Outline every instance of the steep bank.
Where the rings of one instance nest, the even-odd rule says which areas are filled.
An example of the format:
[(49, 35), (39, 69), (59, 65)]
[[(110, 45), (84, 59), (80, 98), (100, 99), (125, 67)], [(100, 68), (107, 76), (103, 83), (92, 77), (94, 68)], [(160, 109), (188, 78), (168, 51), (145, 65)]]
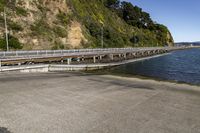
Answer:
[[(102, 33), (101, 30), (102, 25), (104, 29), (104, 47), (123, 47), (146, 46), (154, 46), (173, 45), (173, 39), (169, 31), (165, 26), (156, 24), (151, 22), (152, 29), (145, 27), (148, 23), (144, 22), (144, 26), (140, 26), (130, 23), (123, 18), (114, 8), (110, 8), (111, 6), (106, 6), (107, 0), (104, 0), (104, 4), (99, 0), (55, 0), (10, 0), (12, 1), (5, 0), (0, 1), (0, 48), (5, 50), (4, 23), (3, 9), (6, 5), (6, 10), (8, 23), (10, 48), (15, 49), (26, 49), (30, 50), (35, 49), (59, 49), (82, 48), (86, 48), (101, 47), (101, 37)], [(133, 9), (131, 5), (129, 9)], [(139, 10), (139, 14), (143, 13)], [(139, 20), (143, 20), (142, 16)], [(134, 10), (129, 10), (134, 13)], [(149, 22), (150, 18), (147, 17)]]

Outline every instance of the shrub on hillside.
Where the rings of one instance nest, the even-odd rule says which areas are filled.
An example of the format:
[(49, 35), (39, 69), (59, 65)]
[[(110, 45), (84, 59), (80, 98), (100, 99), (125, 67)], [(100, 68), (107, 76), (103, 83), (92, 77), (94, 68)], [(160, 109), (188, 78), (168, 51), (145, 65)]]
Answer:
[[(22, 49), (23, 47), (21, 43), (20, 43), (18, 39), (10, 35), (8, 37), (9, 49)], [(8, 49), (7, 48), (5, 37), (4, 38), (0, 38), (0, 49), (4, 50)]]

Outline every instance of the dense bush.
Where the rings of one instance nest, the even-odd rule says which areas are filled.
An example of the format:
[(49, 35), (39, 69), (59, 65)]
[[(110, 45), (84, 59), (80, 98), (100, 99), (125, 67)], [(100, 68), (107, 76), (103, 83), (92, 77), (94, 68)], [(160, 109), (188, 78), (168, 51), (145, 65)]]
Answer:
[(51, 33), (51, 29), (50, 29), (48, 24), (45, 22), (43, 18), (39, 20), (33, 25), (32, 24), (30, 28), (31, 30), (33, 35), (47, 35)]
[(16, 0), (0, 0), (0, 12), (3, 12), (4, 11), (4, 7), (9, 8), (13, 10), (16, 10), (16, 5), (15, 7)]
[(24, 8), (18, 7), (16, 9), (16, 14), (18, 15), (27, 16), (28, 13), (27, 12)]
[(64, 28), (57, 26), (53, 28), (53, 32), (59, 37), (64, 37), (62, 38), (67, 37), (68, 33), (67, 32)]
[(13, 22), (9, 20), (7, 24), (8, 24), (8, 29), (11, 30), (18, 31), (22, 31), (23, 30), (22, 26), (15, 22)]
[(104, 0), (104, 4), (106, 7), (115, 9), (119, 8), (120, 4), (120, 0)]
[[(9, 49), (22, 49), (23, 47), (21, 43), (20, 43), (18, 39), (10, 35), (8, 37)], [(0, 49), (4, 50), (8, 49), (7, 48), (5, 37), (4, 38), (0, 38)]]
[(5, 1), (4, 0), (0, 0), (0, 12), (3, 12), (4, 11)]
[(71, 14), (67, 14), (63, 12), (60, 12), (57, 16), (58, 20), (60, 20), (60, 22), (66, 25), (70, 23), (71, 19), (72, 19)]
[(130, 38), (130, 40), (133, 44), (137, 44), (139, 41), (139, 37), (138, 36), (134, 36)]

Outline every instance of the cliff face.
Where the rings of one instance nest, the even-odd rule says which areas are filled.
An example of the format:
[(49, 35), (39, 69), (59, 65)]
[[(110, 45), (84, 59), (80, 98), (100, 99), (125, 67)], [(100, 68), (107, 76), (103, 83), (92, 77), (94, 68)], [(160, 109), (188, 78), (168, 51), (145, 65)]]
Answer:
[[(64, 49), (75, 48), (96, 47), (100, 47), (101, 31), (101, 27), (104, 26), (104, 35), (105, 47), (116, 47), (139, 46), (155, 46), (167, 44), (173, 44), (173, 39), (169, 31), (163, 31), (162, 40), (157, 38), (157, 34), (145, 29), (140, 29), (129, 25), (122, 20), (116, 13), (112, 11), (107, 8), (100, 2), (96, 0), (10, 0), (8, 4), (8, 0), (3, 0), (0, 4), (0, 12), (1, 10), (0, 19), (0, 47), (1, 49), (5, 48), (4, 43), (4, 35), (5, 31), (4, 26), (3, 9), (6, 4), (6, 11), (8, 24), (9, 34), (9, 38), (15, 38), (10, 40), (11, 48), (19, 48), (31, 50), (34, 49)], [(135, 36), (136, 36), (135, 42), (130, 40)], [(20, 47), (13, 45), (21, 45)]]
[[(23, 49), (55, 49), (72, 48), (79, 47), (82, 41), (87, 41), (82, 32), (81, 24), (77, 21), (67, 17), (73, 14), (67, 4), (65, 0), (17, 0), (11, 4), (15, 4), (13, 8), (8, 6), (7, 10), (8, 24), (9, 30), (11, 35), (19, 39), (19, 40), (23, 45)], [(4, 28), (1, 26), (1, 33), (4, 33)], [(16, 26), (13, 28), (11, 27)]]

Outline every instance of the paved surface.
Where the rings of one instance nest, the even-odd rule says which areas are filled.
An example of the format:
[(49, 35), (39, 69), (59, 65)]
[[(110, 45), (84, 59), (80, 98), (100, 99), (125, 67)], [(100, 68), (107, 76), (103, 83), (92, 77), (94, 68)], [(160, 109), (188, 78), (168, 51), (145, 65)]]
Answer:
[(28, 74), (4, 73), (0, 75), (0, 130), (9, 131), (13, 133), (200, 133), (200, 87), (194, 87), (187, 85), (176, 85), (173, 83), (169, 83), (150, 81), (144, 81), (137, 79), (130, 79), (106, 76), (81, 74), (75, 73), (52, 73)]

